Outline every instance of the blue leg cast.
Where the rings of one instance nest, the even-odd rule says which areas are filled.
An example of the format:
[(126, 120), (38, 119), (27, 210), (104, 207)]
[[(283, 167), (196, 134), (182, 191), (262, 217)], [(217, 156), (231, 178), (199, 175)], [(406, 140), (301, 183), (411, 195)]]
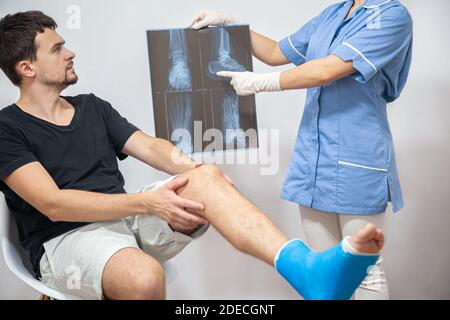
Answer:
[(280, 251), (275, 261), (275, 268), (295, 289), (295, 290), (307, 300), (339, 300), (350, 299), (354, 292), (366, 276), (370, 267), (376, 263), (378, 256), (360, 256), (351, 254), (344, 251), (341, 243), (323, 252), (317, 253), (312, 251), (300, 240), (290, 240)]

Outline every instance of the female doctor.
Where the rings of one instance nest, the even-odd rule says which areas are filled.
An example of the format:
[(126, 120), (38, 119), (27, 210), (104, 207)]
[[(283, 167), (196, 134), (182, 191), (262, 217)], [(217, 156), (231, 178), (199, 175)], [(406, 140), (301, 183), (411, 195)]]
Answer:
[[(383, 229), (387, 202), (391, 202), (394, 213), (404, 207), (397, 170), (393, 144), (386, 111), (386, 104), (397, 99), (405, 85), (411, 62), (412, 40), (412, 20), (406, 8), (398, 0), (347, 0), (329, 6), (318, 16), (309, 21), (296, 32), (277, 42), (252, 31), (251, 42), (253, 55), (264, 63), (274, 66), (292, 63), (297, 67), (281, 72), (265, 74), (223, 71), (217, 75), (231, 78), (231, 84), (239, 95), (250, 95), (254, 93), (307, 88), (307, 96), (294, 150), (282, 191), (282, 198), (299, 204), (302, 223), (309, 245), (318, 252), (338, 243), (342, 238), (372, 222)], [(376, 266), (372, 269), (355, 294), (355, 299), (388, 299), (388, 289), (381, 256)], [(213, 11), (202, 11), (191, 21), (191, 27), (197, 29), (210, 25), (227, 25), (240, 23), (231, 17)]]

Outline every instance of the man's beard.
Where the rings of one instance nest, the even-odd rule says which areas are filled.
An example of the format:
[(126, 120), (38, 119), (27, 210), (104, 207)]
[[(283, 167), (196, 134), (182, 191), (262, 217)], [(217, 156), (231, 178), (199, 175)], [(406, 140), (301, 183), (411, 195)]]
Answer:
[(68, 77), (68, 73), (66, 72), (65, 78), (63, 82), (63, 86), (64, 84), (66, 87), (70, 85), (76, 84), (78, 80), (78, 76), (77, 76), (74, 71), (73, 74), (74, 75), (70, 78)]
[(73, 70), (73, 76), (69, 76), (68, 73), (69, 69), (68, 71), (67, 69), (63, 80), (52, 80), (47, 78), (45, 74), (44, 74), (42, 78), (42, 82), (50, 86), (54, 86), (58, 87), (58, 89), (62, 91), (63, 90), (69, 86), (77, 83), (78, 79), (78, 77)]

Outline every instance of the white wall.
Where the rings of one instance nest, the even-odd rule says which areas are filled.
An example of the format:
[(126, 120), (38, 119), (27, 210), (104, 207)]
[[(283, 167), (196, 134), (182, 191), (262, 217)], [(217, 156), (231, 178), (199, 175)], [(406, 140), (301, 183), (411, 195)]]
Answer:
[[(395, 216), (389, 212), (385, 258), (392, 299), (450, 299), (450, 259), (448, 227), (450, 223), (450, 169), (450, 143), (448, 99), (450, 95), (449, 61), (450, 46), (448, 42), (450, 26), (446, 15), (450, 10), (450, 2), (446, 0), (423, 1), (415, 0), (403, 0), (415, 19), (415, 40), (414, 59), (409, 82), (401, 98), (389, 107), (389, 112), (406, 207)], [(279, 39), (293, 31), (334, 1), (330, 0), (290, 1), (259, 1), (256, 10), (254, 1), (183, 0), (155, 1), (57, 0), (35, 1), (0, 1), (0, 16), (19, 11), (38, 9), (55, 18), (59, 25), (58, 32), (67, 40), (67, 47), (76, 52), (75, 66), (80, 79), (77, 85), (66, 90), (63, 94), (93, 93), (110, 101), (129, 120), (148, 133), (154, 133), (146, 34), (146, 29), (184, 26), (199, 9), (209, 8), (233, 14), (255, 30), (274, 39)], [(190, 246), (175, 259), (179, 272), (178, 279), (168, 287), (168, 299), (298, 299), (297, 295), (268, 266), (237, 252), (212, 229), (205, 237)], [(223, 170), (235, 181), (240, 190), (276, 221), (289, 237), (302, 237), (297, 205), (278, 199), (303, 108), (304, 90), (272, 94), (258, 94), (257, 101), (258, 128), (280, 129), (280, 170), (276, 176), (260, 176), (259, 165), (222, 166)], [(165, 176), (131, 158), (120, 164), (126, 180), (128, 193), (135, 191), (142, 185)], [(11, 275), (0, 260), (0, 299), (35, 298), (37, 294), (29, 290)], [(7, 106), (18, 98), (18, 92), (1, 72), (0, 79), (0, 106)], [(70, 30), (66, 27), (67, 7), (73, 3), (81, 7), (81, 30)], [(272, 69), (254, 60), (255, 72), (265, 72)]]

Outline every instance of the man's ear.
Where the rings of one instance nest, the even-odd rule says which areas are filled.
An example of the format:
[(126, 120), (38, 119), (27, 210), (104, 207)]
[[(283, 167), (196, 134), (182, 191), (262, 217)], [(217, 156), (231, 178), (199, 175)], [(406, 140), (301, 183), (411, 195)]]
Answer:
[(35, 68), (31, 62), (30, 60), (21, 60), (16, 63), (16, 69), (17, 73), (22, 77), (20, 78), (26, 78), (24, 77), (30, 78), (34, 77), (36, 73), (35, 72)]

